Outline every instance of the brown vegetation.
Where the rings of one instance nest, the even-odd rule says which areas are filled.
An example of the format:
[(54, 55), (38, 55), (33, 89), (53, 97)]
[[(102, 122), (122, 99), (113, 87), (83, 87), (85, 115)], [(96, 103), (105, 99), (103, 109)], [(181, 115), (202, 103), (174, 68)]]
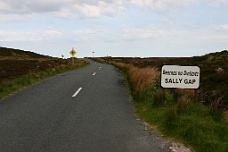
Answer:
[(132, 87), (136, 89), (134, 90), (137, 92), (141, 92), (147, 89), (152, 86), (153, 83), (160, 74), (158, 70), (155, 68), (148, 68), (150, 67), (144, 68), (138, 68), (134, 66), (129, 66), (129, 79)]
[[(125, 75), (128, 80), (135, 107), (135, 112), (140, 118), (148, 123), (155, 125), (162, 131), (164, 135), (180, 140), (189, 145), (196, 151), (227, 151), (227, 133), (228, 129), (227, 126), (228, 114), (227, 110), (228, 106), (228, 54), (226, 50), (221, 52), (207, 55), (201, 57), (183, 58), (105, 58), (98, 58), (99, 61), (111, 63), (118, 67)], [(201, 69), (201, 83), (200, 87), (197, 91), (193, 90), (175, 89), (164, 89), (160, 87), (159, 76), (159, 72), (163, 64), (186, 65), (190, 65), (199, 66)], [(198, 102), (194, 99), (198, 94)]]
[[(3, 48), (1, 46), (0, 51), (0, 83), (8, 79), (12, 79), (28, 74), (49, 69), (54, 69), (63, 66), (67, 66), (71, 64), (71, 59), (61, 59), (37, 54), (32, 52), (19, 50), (15, 49)], [(75, 66), (79, 66), (84, 65), (86, 61), (78, 59), (75, 58), (74, 65)]]
[[(198, 101), (206, 105), (223, 109), (228, 109), (228, 52), (227, 50), (223, 50), (225, 51), (214, 53), (208, 54), (203, 56), (187, 57), (179, 58), (181, 57), (175, 58), (162, 58), (157, 57), (151, 58), (127, 58), (113, 57), (102, 58), (98, 59), (103, 61), (101, 62), (108, 62), (120, 66), (127, 66), (131, 67), (131, 72), (130, 76), (133, 82), (133, 86), (137, 88), (137, 90), (142, 90), (142, 88), (147, 88), (147, 84), (151, 83), (151, 76), (154, 77), (153, 72), (148, 72), (151, 70), (160, 71), (163, 64), (167, 64), (180, 65), (190, 65), (199, 66), (201, 70), (201, 82), (200, 87), (198, 91)], [(195, 97), (194, 96), (194, 91), (190, 90), (180, 90), (191, 98)]]

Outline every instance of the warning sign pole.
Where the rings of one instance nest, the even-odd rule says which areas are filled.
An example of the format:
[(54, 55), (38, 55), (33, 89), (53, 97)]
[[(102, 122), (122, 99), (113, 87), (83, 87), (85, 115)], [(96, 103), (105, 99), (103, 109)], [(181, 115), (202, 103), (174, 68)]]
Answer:
[(74, 65), (74, 56), (76, 53), (76, 52), (73, 47), (72, 50), (69, 52), (72, 56), (72, 65)]

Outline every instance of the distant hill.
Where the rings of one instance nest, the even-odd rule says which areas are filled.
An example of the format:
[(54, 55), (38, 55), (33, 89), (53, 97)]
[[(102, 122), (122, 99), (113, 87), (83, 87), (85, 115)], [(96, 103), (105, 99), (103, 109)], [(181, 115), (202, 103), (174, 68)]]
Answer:
[(220, 52), (216, 52), (205, 55), (206, 56), (210, 55), (219, 56), (226, 56), (227, 58), (228, 52), (227, 50), (224, 50)]
[(27, 59), (27, 58), (31, 59), (32, 58), (38, 59), (39, 58), (50, 58), (49, 56), (41, 55), (33, 52), (21, 50), (19, 49), (8, 48), (4, 47), (0, 47), (0, 59), (2, 58), (6, 59), (7, 58), (11, 58), (9, 59), (15, 58), (19, 59), (19, 58), (23, 59), (23, 58)]
[(2, 47), (0, 47), (0, 83), (5, 80), (7, 79), (11, 79), (19, 77), (23, 75), (35, 72), (57, 67), (61, 65), (66, 65), (67, 63), (68, 62), (61, 59), (43, 55), (38, 54), (33, 52), (10, 48)]

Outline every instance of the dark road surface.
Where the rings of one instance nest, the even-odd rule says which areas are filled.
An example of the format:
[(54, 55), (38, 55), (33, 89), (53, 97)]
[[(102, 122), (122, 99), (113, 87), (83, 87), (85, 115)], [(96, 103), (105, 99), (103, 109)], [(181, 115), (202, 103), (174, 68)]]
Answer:
[(133, 113), (133, 108), (130, 95), (123, 83), (123, 77), (115, 68), (110, 65), (98, 63), (91, 61), (90, 65), (84, 68), (74, 71), (61, 74), (24, 89), (0, 101), (0, 151), (3, 152), (89, 152), (164, 152), (168, 151), (168, 147), (161, 149), (162, 141), (157, 136), (145, 131), (143, 123), (137, 120)]

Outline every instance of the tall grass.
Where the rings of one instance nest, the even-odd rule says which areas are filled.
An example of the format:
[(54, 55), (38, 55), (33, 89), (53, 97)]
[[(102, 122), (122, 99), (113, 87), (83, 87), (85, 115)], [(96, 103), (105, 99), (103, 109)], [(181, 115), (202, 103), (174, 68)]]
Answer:
[(133, 66), (129, 66), (129, 79), (131, 87), (138, 93), (144, 91), (152, 86), (156, 79), (160, 74), (156, 68), (138, 68)]
[(204, 106), (203, 104), (198, 102), (194, 102), (194, 92), (191, 90), (177, 90), (175, 89), (165, 90), (160, 87), (159, 78), (159, 71), (155, 68), (138, 68), (128, 64), (118, 63), (113, 62), (111, 63), (120, 68), (125, 73), (129, 83), (134, 101), (135, 111), (141, 118), (143, 120), (159, 127), (160, 131), (162, 131), (165, 136), (174, 138), (176, 140), (180, 141), (189, 146), (194, 150), (198, 152), (228, 152), (228, 124), (223, 121), (223, 111), (218, 109), (214, 110), (213, 108), (217, 106), (220, 99), (216, 100), (211, 107)]

